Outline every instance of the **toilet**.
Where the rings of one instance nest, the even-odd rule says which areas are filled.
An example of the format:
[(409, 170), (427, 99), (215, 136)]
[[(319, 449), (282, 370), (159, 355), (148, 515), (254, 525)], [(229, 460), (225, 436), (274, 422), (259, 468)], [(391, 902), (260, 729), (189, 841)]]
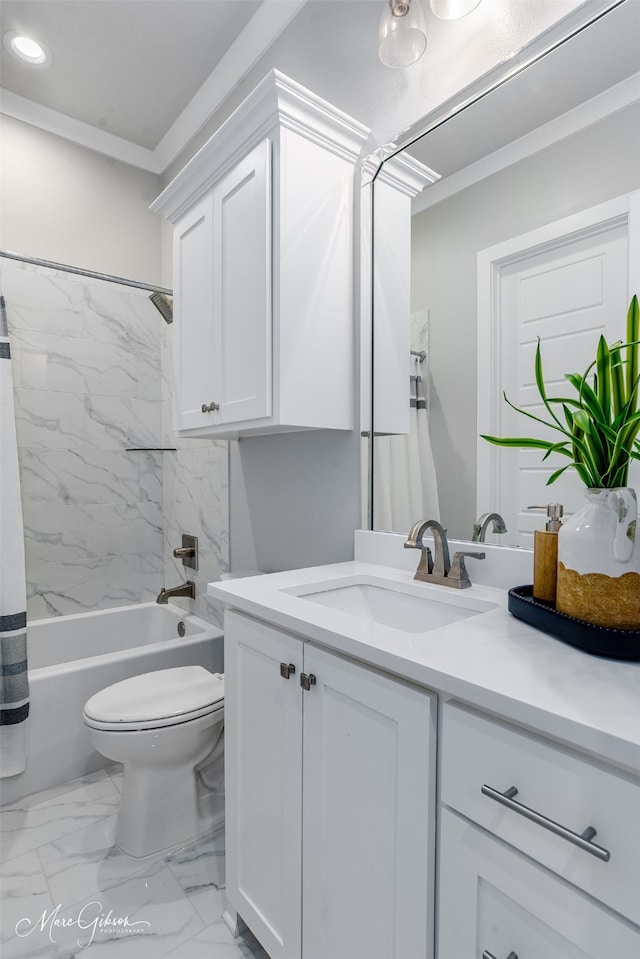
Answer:
[(181, 846), (217, 828), (224, 822), (224, 793), (216, 785), (223, 779), (224, 678), (197, 665), (160, 670), (136, 676), (114, 684), (93, 695), (86, 703), (83, 716), (92, 744), (104, 756), (124, 765), (122, 792), (115, 841), (119, 849), (132, 857), (141, 858)]

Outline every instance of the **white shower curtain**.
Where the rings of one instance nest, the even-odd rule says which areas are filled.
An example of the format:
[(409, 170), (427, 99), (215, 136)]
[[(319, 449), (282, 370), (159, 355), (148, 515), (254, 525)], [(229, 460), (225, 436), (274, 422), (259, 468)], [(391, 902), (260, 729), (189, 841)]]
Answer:
[(409, 377), (410, 429), (409, 434), (376, 437), (374, 448), (374, 479), (373, 500), (374, 530), (408, 533), (414, 523), (422, 519), (439, 519), (440, 515), (435, 468), (428, 426), (427, 408), (422, 377), (418, 372)]
[(5, 302), (0, 287), (0, 777), (14, 776), (26, 768), (29, 702), (26, 642), (26, 593), (23, 524), (18, 465), (11, 360)]

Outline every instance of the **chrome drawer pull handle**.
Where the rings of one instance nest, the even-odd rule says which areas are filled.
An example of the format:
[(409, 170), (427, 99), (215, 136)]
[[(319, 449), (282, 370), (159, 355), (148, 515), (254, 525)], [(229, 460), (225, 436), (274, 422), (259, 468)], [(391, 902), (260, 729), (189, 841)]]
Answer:
[[(482, 954), (482, 959), (497, 959), (489, 950), (484, 950)], [(507, 959), (519, 959), (515, 952), (511, 951), (507, 957)]]
[(607, 863), (610, 859), (610, 852), (591, 841), (596, 834), (595, 828), (589, 825), (581, 835), (559, 824), (513, 799), (518, 791), (516, 787), (511, 787), (502, 793), (484, 784), (481, 789), (482, 794), (488, 797), (572, 843), (587, 852)]

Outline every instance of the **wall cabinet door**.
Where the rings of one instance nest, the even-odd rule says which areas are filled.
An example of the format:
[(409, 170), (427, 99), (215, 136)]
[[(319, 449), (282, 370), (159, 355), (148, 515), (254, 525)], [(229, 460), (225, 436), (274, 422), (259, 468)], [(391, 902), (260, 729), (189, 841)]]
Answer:
[(304, 673), (316, 677), (316, 682), (303, 697), (304, 729), (303, 770), (303, 959), (427, 959), (433, 955), (433, 905), (432, 901), (435, 743), (435, 698), (417, 689), (307, 644), (304, 659)]
[[(225, 614), (225, 684), (227, 835), (227, 893), (231, 903), (273, 959), (414, 959), (433, 956), (433, 858), (435, 738), (435, 700), (426, 693), (316, 647), (236, 612)], [(300, 676), (309, 678), (308, 691), (301, 689)]]
[(177, 426), (180, 430), (215, 426), (269, 417), (272, 409), (271, 280), (270, 141), (264, 140), (236, 165), (177, 223), (174, 233), (175, 294), (175, 343)]
[(213, 276), (214, 280), (213, 322), (216, 363), (216, 381), (212, 388), (212, 397), (220, 408), (211, 414), (211, 423), (236, 423), (270, 416), (272, 408), (271, 276), (270, 141), (265, 139), (216, 184), (213, 190)]
[[(228, 899), (273, 959), (299, 959), (301, 947), (301, 882), (302, 698), (299, 680), (302, 664), (303, 643), (264, 624), (229, 611), (225, 617), (225, 741), (226, 815), (226, 879)], [(282, 677), (281, 664), (296, 668), (288, 680)]]
[(599, 907), (588, 897), (503, 843), (446, 809), (441, 814), (439, 897), (438, 959), (460, 959), (466, 957), (505, 959), (512, 954), (522, 959), (635, 959), (640, 953), (640, 930), (604, 908)]
[(177, 430), (196, 428), (203, 425), (207, 417), (201, 410), (202, 404), (211, 402), (210, 395), (215, 386), (216, 368), (216, 357), (213, 320), (213, 196), (209, 192), (175, 224), (173, 244), (174, 274), (174, 359), (176, 388), (175, 397), (175, 425)]

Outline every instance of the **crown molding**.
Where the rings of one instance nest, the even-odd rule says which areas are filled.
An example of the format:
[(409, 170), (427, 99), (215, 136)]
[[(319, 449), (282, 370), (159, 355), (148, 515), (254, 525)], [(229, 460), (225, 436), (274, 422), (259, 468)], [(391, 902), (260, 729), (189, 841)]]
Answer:
[(0, 89), (0, 113), (31, 125), (121, 162), (158, 174), (162, 172), (155, 152), (86, 123), (73, 118), (7, 90)]
[(244, 29), (174, 123), (160, 141), (154, 151), (164, 172), (208, 121), (228, 96), (258, 61), (308, 0), (264, 0)]
[(264, 54), (308, 0), (263, 0), (262, 4), (201, 87), (155, 148), (151, 150), (4, 89), (0, 87), (0, 113), (14, 118), (124, 163), (161, 175), (215, 113), (218, 108)]
[(412, 214), (421, 212), (484, 179), (520, 161), (528, 158), (615, 113), (640, 101), (640, 71), (553, 120), (539, 127), (502, 148), (436, 183), (415, 200), (412, 206)]
[(352, 118), (277, 70), (271, 70), (243, 102), (191, 159), (153, 203), (150, 208), (174, 222), (247, 152), (267, 136), (275, 136), (279, 128), (289, 129), (355, 165), (370, 129)]

